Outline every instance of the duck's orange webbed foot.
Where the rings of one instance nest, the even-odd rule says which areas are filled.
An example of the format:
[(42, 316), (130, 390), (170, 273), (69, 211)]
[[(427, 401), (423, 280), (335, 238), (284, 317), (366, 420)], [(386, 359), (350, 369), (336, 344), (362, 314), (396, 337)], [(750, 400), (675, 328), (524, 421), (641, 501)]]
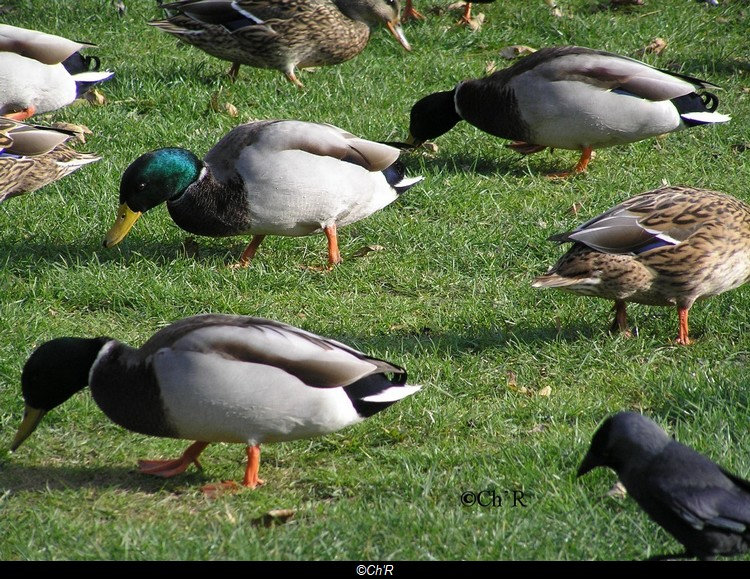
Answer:
[(401, 21), (405, 22), (409, 20), (425, 20), (425, 18), (422, 14), (415, 10), (412, 4), (412, 0), (407, 0), (403, 11), (401, 15)]
[(198, 457), (209, 443), (200, 441), (196, 441), (187, 449), (179, 459), (171, 460), (143, 460), (139, 461), (139, 472), (146, 474), (167, 478), (175, 476), (184, 472), (191, 464), (195, 464), (197, 468), (202, 469)]

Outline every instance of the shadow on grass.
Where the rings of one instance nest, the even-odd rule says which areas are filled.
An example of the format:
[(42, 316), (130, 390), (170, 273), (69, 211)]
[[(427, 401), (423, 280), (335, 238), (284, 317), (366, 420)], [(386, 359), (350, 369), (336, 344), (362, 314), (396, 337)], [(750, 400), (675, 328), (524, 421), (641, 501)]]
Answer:
[[(557, 151), (549, 148), (542, 152), (531, 155), (516, 155), (506, 158), (498, 158), (479, 156), (483, 153), (477, 152), (474, 156), (463, 153), (432, 156), (424, 155), (423, 161), (425, 168), (429, 168), (431, 172), (437, 175), (445, 173), (469, 173), (492, 177), (502, 175), (514, 177), (538, 177), (543, 178), (552, 173), (572, 170), (580, 155), (580, 151), (564, 150)], [(401, 159), (412, 173), (416, 170), (415, 163), (410, 162), (420, 154), (418, 150), (412, 153), (405, 154)], [(485, 136), (490, 139), (504, 140), (490, 135)], [(532, 161), (527, 164), (526, 158), (532, 157)]]
[(229, 265), (236, 263), (251, 237), (238, 236), (219, 240), (203, 237), (198, 238), (187, 235), (180, 241), (168, 242), (133, 239), (119, 247), (105, 249), (100, 238), (87, 237), (73, 244), (69, 243), (60, 244), (23, 241), (22, 243), (0, 242), (0, 261), (7, 264), (6, 271), (22, 275), (53, 264), (66, 265), (90, 262), (93, 256), (99, 264), (119, 264), (126, 267), (135, 266), (144, 258), (156, 265), (166, 265), (177, 259), (189, 256), (197, 261), (214, 261), (221, 258)]
[[(443, 351), (450, 355), (454, 353), (477, 353), (490, 349), (504, 349), (510, 346), (520, 345), (524, 346), (558, 342), (574, 343), (580, 340), (590, 340), (598, 337), (609, 338), (605, 332), (604, 336), (601, 327), (574, 325), (559, 329), (553, 326), (518, 328), (508, 331), (490, 327), (468, 327), (462, 332), (454, 332), (438, 333), (427, 327), (401, 330), (364, 339), (360, 336), (350, 335), (330, 336), (344, 343), (355, 344), (360, 349), (366, 352), (370, 349), (386, 349), (390, 351), (402, 351), (417, 357), (427, 349)], [(615, 335), (608, 339), (618, 339)]]
[(0, 467), (0, 491), (9, 490), (13, 492), (30, 491), (61, 491), (69, 489), (92, 488), (117, 488), (154, 494), (163, 491), (178, 493), (196, 488), (213, 481), (194, 469), (176, 477), (167, 479), (138, 473), (135, 468), (109, 467), (31, 466), (14, 464), (11, 459), (5, 459)]

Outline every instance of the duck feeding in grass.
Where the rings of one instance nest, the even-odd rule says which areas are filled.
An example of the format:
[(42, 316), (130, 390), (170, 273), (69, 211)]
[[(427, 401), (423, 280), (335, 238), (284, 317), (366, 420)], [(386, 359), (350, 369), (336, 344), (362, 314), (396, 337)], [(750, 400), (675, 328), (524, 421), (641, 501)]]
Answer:
[[(178, 460), (144, 460), (138, 464), (141, 473), (170, 478), (185, 471), (193, 463), (199, 466), (198, 457), (210, 442), (240, 443), (247, 446), (247, 464), (242, 485), (252, 488), (264, 482), (258, 477), (261, 444), (321, 436), (358, 423), (419, 390), (420, 386), (406, 385), (407, 375), (403, 368), (365, 354), (339, 342), (282, 323), (259, 318), (217, 314), (206, 314), (183, 319), (158, 331), (141, 348), (132, 348), (112, 338), (59, 338), (40, 345), (27, 360), (22, 373), (22, 391), (26, 406), (24, 417), (10, 448), (14, 452), (37, 427), (44, 415), (88, 385), (95, 402), (112, 421), (129, 430), (147, 435), (195, 441)], [(232, 483), (205, 486), (205, 492), (236, 486)]]
[(582, 152), (574, 170), (553, 174), (562, 177), (586, 171), (594, 149), (630, 143), (694, 126), (727, 122), (730, 117), (715, 112), (719, 102), (716, 95), (701, 90), (716, 86), (689, 76), (659, 70), (636, 60), (615, 54), (576, 46), (546, 47), (524, 57), (510, 67), (482, 78), (463, 81), (451, 90), (430, 94), (414, 104), (411, 110), (409, 144), (416, 145), (444, 134), (462, 120), (489, 134), (514, 141), (509, 146), (518, 152), (528, 154), (539, 152), (547, 147), (576, 150)]
[(359, 138), (334, 126), (307, 122), (274, 120), (253, 122), (236, 127), (208, 152), (203, 161), (186, 149), (172, 148), (160, 149), (141, 156), (125, 170), (120, 184), (120, 205), (115, 224), (109, 231), (104, 242), (105, 247), (112, 247), (122, 240), (142, 213), (165, 201), (174, 222), (184, 230), (200, 235), (218, 237), (252, 234), (252, 240), (241, 256), (238, 266), (248, 266), (266, 235), (305, 236), (323, 231), (328, 240), (329, 268), (341, 262), (337, 232), (339, 227), (361, 220), (396, 200), (400, 194), (420, 181), (422, 177), (406, 178), (403, 166), (397, 161), (400, 152), (397, 148)]
[(0, 204), (12, 197), (32, 192), (60, 179), (88, 164), (100, 160), (98, 155), (78, 152), (64, 143), (73, 136), (72, 132), (56, 128), (27, 125), (7, 118), (0, 117)]

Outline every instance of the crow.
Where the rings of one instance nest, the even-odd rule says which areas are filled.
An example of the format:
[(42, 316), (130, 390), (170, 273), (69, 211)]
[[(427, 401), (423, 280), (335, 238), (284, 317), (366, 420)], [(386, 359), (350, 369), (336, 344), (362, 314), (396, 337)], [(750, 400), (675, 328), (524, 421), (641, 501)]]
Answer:
[(685, 552), (676, 556), (709, 560), (719, 555), (735, 555), (750, 550), (750, 482), (733, 475), (693, 449), (674, 440), (656, 423), (643, 415), (632, 412), (620, 412), (608, 418), (594, 434), (590, 447), (578, 471), (579, 477), (598, 467), (609, 467), (616, 472), (627, 491), (650, 517), (678, 540), (685, 548)]

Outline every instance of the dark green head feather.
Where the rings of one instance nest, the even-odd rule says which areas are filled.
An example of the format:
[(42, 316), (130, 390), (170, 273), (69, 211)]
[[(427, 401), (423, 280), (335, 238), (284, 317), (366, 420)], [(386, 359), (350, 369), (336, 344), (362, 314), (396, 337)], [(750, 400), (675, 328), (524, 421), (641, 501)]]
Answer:
[(132, 211), (144, 212), (166, 201), (177, 198), (193, 183), (199, 179), (203, 164), (193, 153), (184, 149), (176, 148), (164, 148), (147, 153), (135, 160), (125, 171), (121, 180), (120, 189), (120, 204), (125, 203)]

